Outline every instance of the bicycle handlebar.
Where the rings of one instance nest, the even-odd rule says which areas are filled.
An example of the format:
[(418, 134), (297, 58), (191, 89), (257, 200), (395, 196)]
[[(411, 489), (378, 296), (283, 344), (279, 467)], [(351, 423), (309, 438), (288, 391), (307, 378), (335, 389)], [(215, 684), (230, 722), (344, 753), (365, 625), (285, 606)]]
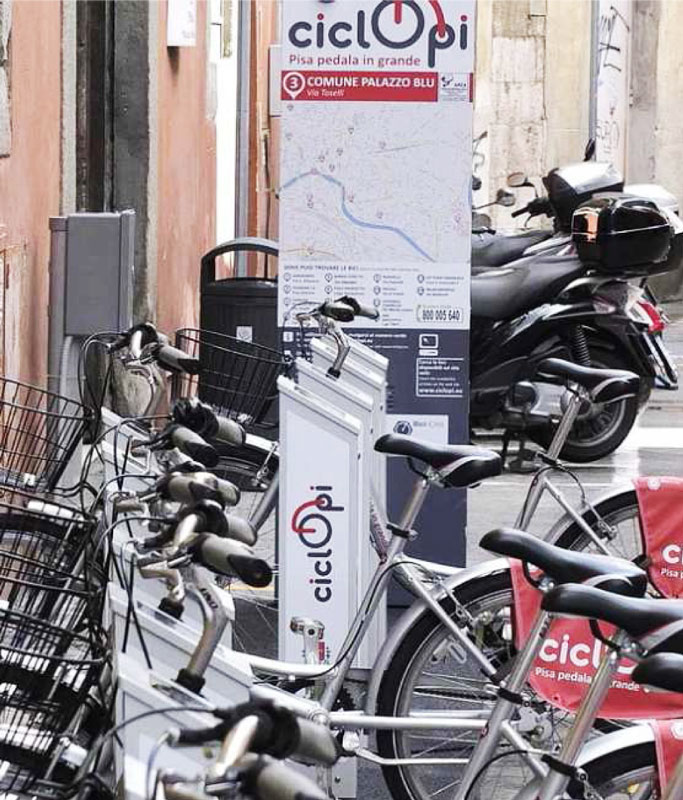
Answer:
[(294, 758), (309, 763), (332, 766), (341, 755), (341, 749), (336, 739), (327, 726), (298, 716), (290, 709), (260, 702), (252, 702), (224, 710), (218, 708), (214, 713), (225, 720), (215, 726), (201, 729), (182, 729), (176, 731), (173, 743), (180, 745), (198, 745), (210, 743), (226, 737), (239, 721), (247, 717), (258, 720), (249, 743), (250, 752), (267, 754), (279, 758)]
[(192, 357), (184, 351), (172, 346), (168, 344), (159, 344), (158, 347), (153, 348), (152, 354), (156, 361), (165, 369), (171, 372), (195, 375), (199, 373), (201, 368), (200, 361), (196, 358)]
[(375, 321), (379, 320), (380, 316), (379, 312), (376, 309), (365, 306), (360, 303), (354, 298), (350, 296), (344, 296), (339, 298), (337, 302), (347, 305), (352, 309), (355, 316), (358, 317), (364, 317)]
[(261, 800), (329, 800), (327, 793), (308, 777), (281, 762), (262, 755), (244, 775), (244, 787), (246, 795)]
[(196, 398), (178, 400), (172, 405), (172, 417), (175, 422), (184, 426), (209, 439), (215, 439), (231, 446), (240, 447), (244, 445), (246, 438), (245, 430), (240, 424), (226, 417), (216, 414), (208, 404), (202, 402)]
[(195, 560), (212, 570), (227, 577), (238, 577), (249, 586), (261, 588), (269, 585), (272, 579), (272, 570), (266, 561), (254, 555), (253, 551), (246, 545), (238, 541), (224, 538), (211, 533), (200, 534), (196, 547), (193, 547)]
[(158, 479), (155, 489), (162, 499), (185, 504), (190, 504), (206, 499), (215, 501), (224, 507), (237, 505), (241, 497), (240, 491), (235, 485), (208, 472), (173, 472)]
[(355, 314), (352, 307), (343, 302), (337, 301), (326, 301), (319, 306), (318, 313), (323, 316), (338, 322), (353, 322)]
[(168, 426), (164, 432), (172, 445), (194, 460), (208, 467), (212, 467), (217, 465), (219, 460), (218, 452), (198, 434), (184, 426), (175, 424)]

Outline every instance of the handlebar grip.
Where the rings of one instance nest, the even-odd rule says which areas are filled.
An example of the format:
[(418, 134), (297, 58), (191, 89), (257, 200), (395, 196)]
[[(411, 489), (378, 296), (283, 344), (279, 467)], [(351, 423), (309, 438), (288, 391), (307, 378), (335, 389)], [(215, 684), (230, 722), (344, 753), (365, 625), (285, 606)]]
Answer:
[(199, 544), (197, 555), (200, 562), (205, 566), (219, 573), (230, 577), (237, 576), (248, 585), (256, 587), (264, 587), (270, 584), (272, 577), (272, 571), (267, 562), (255, 556), (249, 547), (239, 542), (229, 539), (222, 538), (214, 534), (206, 534)]
[(208, 443), (200, 436), (187, 428), (179, 425), (171, 426), (168, 432), (171, 443), (186, 455), (208, 467), (216, 466), (219, 460), (219, 455), (213, 446)]
[(329, 800), (326, 792), (308, 777), (282, 762), (274, 760), (264, 756), (258, 759), (247, 775), (245, 788), (249, 794), (258, 800)]
[(525, 213), (528, 213), (528, 206), (526, 206), (522, 208), (515, 211), (511, 213), (511, 217), (514, 218), (520, 216)]
[(379, 320), (380, 316), (379, 312), (375, 308), (371, 308), (363, 305), (354, 298), (350, 296), (343, 296), (336, 301), (351, 307), (356, 317), (357, 316), (364, 317), (375, 321)]
[(204, 471), (191, 473), (172, 473), (158, 482), (157, 488), (161, 496), (174, 502), (188, 504), (207, 499), (216, 501), (223, 506), (233, 506), (240, 502), (241, 495), (240, 490), (227, 480), (221, 479), (210, 473)]
[(215, 417), (217, 425), (216, 433), (210, 434), (216, 439), (226, 444), (238, 447), (244, 446), (246, 439), (246, 433), (243, 427), (238, 423), (226, 417), (217, 414)]
[(170, 742), (171, 746), (201, 745), (211, 743), (220, 739), (224, 734), (225, 725), (222, 722), (210, 727), (196, 729), (190, 728), (182, 728), (177, 730), (174, 737)]
[(298, 739), (292, 752), (292, 757), (305, 762), (330, 766), (337, 762), (341, 754), (341, 750), (337, 740), (327, 726), (319, 723), (297, 717)]
[(257, 540), (257, 535), (255, 529), (246, 519), (234, 515), (226, 514), (227, 526), (227, 530), (224, 535), (229, 538), (239, 541), (249, 546), (253, 546)]
[(339, 322), (352, 322), (354, 318), (354, 310), (348, 305), (338, 301), (326, 301), (319, 308), (320, 314)]
[(154, 353), (154, 357), (160, 365), (171, 372), (192, 374), (193, 375), (198, 374), (201, 368), (199, 360), (191, 356), (185, 352), (168, 344), (161, 344)]

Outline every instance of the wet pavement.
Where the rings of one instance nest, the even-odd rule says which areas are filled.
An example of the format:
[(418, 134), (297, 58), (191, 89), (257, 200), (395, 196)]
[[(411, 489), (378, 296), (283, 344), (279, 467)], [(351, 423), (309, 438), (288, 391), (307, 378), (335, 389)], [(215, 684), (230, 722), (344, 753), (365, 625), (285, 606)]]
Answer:
[[(580, 480), (592, 501), (616, 485), (625, 484), (637, 476), (652, 475), (683, 476), (683, 391), (670, 391), (655, 389), (648, 404), (640, 416), (630, 435), (615, 453), (595, 463), (572, 466), (572, 470)], [(488, 557), (477, 545), (481, 535), (492, 528), (514, 524), (530, 482), (530, 476), (507, 473), (468, 493), (468, 507), (467, 562), (470, 566)], [(679, 302), (664, 307), (671, 321), (665, 335), (665, 342), (679, 370), (683, 375), (683, 303)], [(558, 519), (563, 511), (548, 497), (540, 506), (531, 527), (531, 532), (541, 532)], [(557, 476), (553, 481), (571, 502), (578, 502), (579, 495), (575, 484), (569, 477)], [(487, 443), (490, 447), (499, 448), (500, 441), (492, 437)]]
[[(572, 471), (577, 474), (591, 501), (620, 484), (627, 484), (635, 477), (645, 475), (683, 476), (683, 390), (674, 392), (656, 389), (628, 438), (614, 454), (598, 462), (572, 467)], [(492, 557), (477, 545), (483, 533), (496, 527), (514, 525), (532, 476), (507, 473), (468, 493), (467, 564), (472, 565)], [(671, 323), (665, 334), (665, 341), (683, 377), (683, 302), (665, 306)], [(366, 800), (388, 800), (391, 796), (382, 778), (379, 768), (362, 763), (359, 768), (359, 798)], [(530, 527), (531, 531), (540, 533), (559, 518), (563, 512), (550, 497), (541, 503)], [(573, 504), (578, 502), (579, 494), (575, 483), (569, 478), (558, 476), (553, 481)], [(486, 443), (495, 449), (500, 447), (500, 439), (492, 436)]]

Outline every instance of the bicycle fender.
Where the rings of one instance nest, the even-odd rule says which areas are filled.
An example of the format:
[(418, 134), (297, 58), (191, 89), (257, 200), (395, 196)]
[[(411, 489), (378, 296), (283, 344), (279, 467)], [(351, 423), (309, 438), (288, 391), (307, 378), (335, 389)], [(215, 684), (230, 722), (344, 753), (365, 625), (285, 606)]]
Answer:
[[(368, 685), (365, 708), (367, 714), (375, 714), (378, 693), (381, 680), (394, 655), (407, 633), (428, 608), (426, 602), (418, 597), (401, 616), (393, 627), (376, 658), (371, 671)], [(447, 591), (452, 591), (471, 581), (485, 577), (492, 574), (508, 570), (508, 561), (503, 558), (495, 558), (469, 568), (461, 570), (456, 574), (448, 577), (442, 582)], [(446, 591), (441, 587), (435, 587), (430, 594), (438, 601), (446, 597)]]
[(577, 762), (577, 767), (583, 767), (588, 763), (602, 757), (610, 755), (621, 749), (641, 744), (654, 743), (654, 732), (649, 722), (643, 722), (598, 736), (584, 744)]

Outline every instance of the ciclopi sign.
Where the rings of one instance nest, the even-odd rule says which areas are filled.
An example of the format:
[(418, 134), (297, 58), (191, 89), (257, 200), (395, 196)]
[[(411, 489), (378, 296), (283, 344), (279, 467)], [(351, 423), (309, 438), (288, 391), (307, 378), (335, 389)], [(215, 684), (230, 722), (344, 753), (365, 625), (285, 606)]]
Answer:
[[(288, 40), (293, 47), (303, 50), (320, 50), (327, 47), (344, 50), (354, 45), (366, 51), (377, 45), (393, 50), (404, 50), (412, 47), (423, 39), (425, 43), (427, 64), (432, 69), (436, 64), (438, 51), (448, 50), (453, 47), (466, 50), (469, 44), (469, 16), (463, 13), (455, 24), (447, 23), (439, 2), (429, 3), (434, 13), (434, 21), (427, 20), (422, 6), (413, 0), (383, 0), (377, 4), (372, 12), (360, 9), (353, 18), (329, 22), (324, 12), (318, 12), (315, 16), (315, 22), (302, 20), (291, 23), (286, 33)], [(404, 19), (403, 6), (411, 11)]]

